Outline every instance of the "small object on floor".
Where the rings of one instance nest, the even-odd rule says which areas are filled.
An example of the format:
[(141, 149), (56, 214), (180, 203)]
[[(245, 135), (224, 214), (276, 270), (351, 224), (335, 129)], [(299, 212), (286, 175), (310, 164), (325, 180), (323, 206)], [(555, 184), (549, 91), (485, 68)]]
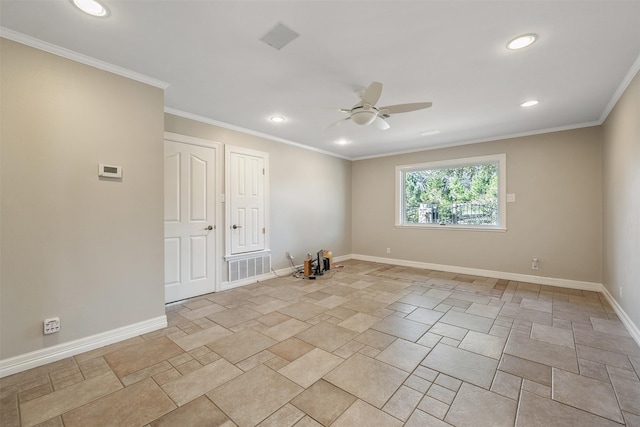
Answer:
[(344, 267), (344, 265), (336, 264), (332, 264), (331, 267), (333, 269), (345, 268)]

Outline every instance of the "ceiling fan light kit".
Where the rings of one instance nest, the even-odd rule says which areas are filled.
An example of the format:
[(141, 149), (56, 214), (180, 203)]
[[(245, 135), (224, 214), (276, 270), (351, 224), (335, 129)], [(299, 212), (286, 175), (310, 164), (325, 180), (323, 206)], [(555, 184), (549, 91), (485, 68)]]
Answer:
[(348, 114), (348, 117), (328, 125), (325, 129), (339, 125), (346, 121), (350, 120), (359, 125), (364, 126), (372, 124), (379, 129), (384, 130), (391, 128), (386, 119), (393, 114), (405, 113), (427, 108), (431, 107), (432, 103), (428, 102), (401, 104), (386, 106), (378, 108), (375, 105), (381, 96), (383, 84), (379, 82), (372, 82), (366, 90), (361, 94), (361, 101), (349, 109), (338, 109), (338, 111)]

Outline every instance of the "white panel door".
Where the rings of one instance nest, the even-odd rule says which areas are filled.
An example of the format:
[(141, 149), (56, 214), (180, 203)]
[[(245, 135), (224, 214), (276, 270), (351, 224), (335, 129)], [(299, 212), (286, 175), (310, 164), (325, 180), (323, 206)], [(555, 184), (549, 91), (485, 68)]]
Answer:
[(230, 196), (228, 201), (230, 205), (230, 228), (231, 254), (237, 254), (262, 250), (265, 248), (265, 158), (259, 155), (253, 155), (242, 152), (231, 151), (229, 155), (229, 160)]
[(165, 302), (172, 302), (215, 291), (216, 231), (214, 227), (215, 221), (215, 212), (216, 188), (215, 181), (216, 149), (212, 148), (165, 140), (164, 184), (165, 246)]

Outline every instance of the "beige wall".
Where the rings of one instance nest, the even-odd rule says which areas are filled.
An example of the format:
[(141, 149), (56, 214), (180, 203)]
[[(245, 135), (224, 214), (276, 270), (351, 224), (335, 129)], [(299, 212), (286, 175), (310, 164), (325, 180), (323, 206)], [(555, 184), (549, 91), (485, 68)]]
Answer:
[(640, 74), (637, 74), (603, 125), (604, 135), (603, 142), (603, 238), (604, 242), (603, 257), (603, 283), (634, 323), (640, 328)]
[[(601, 279), (601, 197), (601, 133), (599, 127), (552, 133), (358, 161), (353, 164), (353, 253), (358, 254), (437, 264), (600, 283)], [(395, 228), (394, 223), (395, 202), (394, 181), (395, 166), (440, 160), (486, 155), (506, 152), (507, 160), (507, 192), (516, 194), (516, 202), (507, 204), (507, 232)], [(540, 260), (540, 270), (531, 270), (531, 260), (535, 257)], [(386, 248), (391, 248), (391, 254), (386, 254)]]
[[(163, 94), (162, 90), (3, 39), (0, 46), (2, 59), (1, 80), (1, 262), (0, 359), (71, 341), (164, 315), (163, 262)], [(124, 177), (121, 182), (98, 180), (97, 171), (98, 162), (122, 165)], [(58, 334), (43, 336), (43, 319), (53, 316), (61, 317), (62, 330)]]
[[(272, 255), (272, 266), (275, 270), (289, 266), (284, 253), (288, 250), (295, 258), (297, 264), (301, 263), (308, 251), (313, 253), (323, 248), (330, 248), (335, 256), (351, 254), (351, 162), (308, 150), (169, 114), (165, 114), (165, 130), (176, 133), (269, 153), (270, 180), (269, 199), (270, 236)], [(222, 273), (223, 277), (227, 277), (226, 267)]]

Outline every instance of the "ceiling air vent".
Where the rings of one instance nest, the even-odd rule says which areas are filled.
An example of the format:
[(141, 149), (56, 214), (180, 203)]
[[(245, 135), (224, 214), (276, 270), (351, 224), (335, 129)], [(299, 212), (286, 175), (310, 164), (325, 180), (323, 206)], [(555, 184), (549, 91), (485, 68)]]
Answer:
[(281, 23), (278, 23), (275, 27), (265, 34), (260, 40), (278, 50), (282, 49), (283, 47), (287, 45), (299, 36), (299, 34), (287, 27)]

